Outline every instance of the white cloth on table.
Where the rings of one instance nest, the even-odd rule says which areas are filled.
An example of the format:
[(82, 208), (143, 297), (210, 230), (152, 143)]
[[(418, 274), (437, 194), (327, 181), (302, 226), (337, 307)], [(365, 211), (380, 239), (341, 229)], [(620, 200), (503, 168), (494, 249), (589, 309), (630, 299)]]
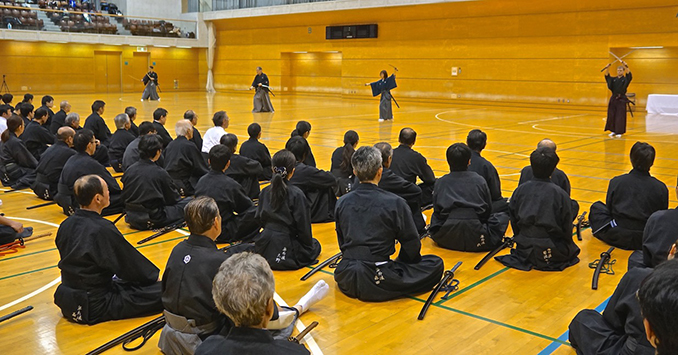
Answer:
[(678, 115), (678, 95), (666, 95), (652, 94), (648, 96), (646, 107), (647, 112), (652, 114)]

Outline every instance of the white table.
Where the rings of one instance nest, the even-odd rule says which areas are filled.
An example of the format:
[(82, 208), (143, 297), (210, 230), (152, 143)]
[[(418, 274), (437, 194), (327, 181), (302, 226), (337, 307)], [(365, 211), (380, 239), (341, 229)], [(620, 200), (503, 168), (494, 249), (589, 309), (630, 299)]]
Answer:
[(647, 112), (652, 114), (678, 115), (678, 95), (668, 95), (652, 94), (648, 96), (646, 107)]

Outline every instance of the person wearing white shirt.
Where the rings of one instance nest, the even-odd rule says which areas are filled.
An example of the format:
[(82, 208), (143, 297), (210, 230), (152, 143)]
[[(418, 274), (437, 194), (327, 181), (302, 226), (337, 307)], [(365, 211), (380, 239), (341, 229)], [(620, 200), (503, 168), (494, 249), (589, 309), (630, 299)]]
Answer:
[(214, 126), (206, 131), (203, 138), (203, 142), (201, 152), (205, 154), (208, 154), (211, 148), (216, 145), (220, 144), (220, 140), (223, 135), (228, 134), (225, 130), (229, 125), (229, 118), (225, 111), (219, 111), (214, 114), (212, 119)]
[(0, 105), (0, 132), (4, 132), (7, 128), (7, 120), (12, 114), (12, 110), (11, 106), (7, 105)]

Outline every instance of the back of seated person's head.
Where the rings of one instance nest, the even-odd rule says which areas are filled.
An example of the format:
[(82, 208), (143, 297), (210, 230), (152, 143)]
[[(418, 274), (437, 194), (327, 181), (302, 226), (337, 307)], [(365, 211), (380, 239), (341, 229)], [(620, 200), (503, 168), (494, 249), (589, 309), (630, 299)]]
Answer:
[(175, 125), (175, 132), (177, 136), (178, 137), (182, 136), (183, 137), (187, 137), (192, 131), (193, 127), (190, 121), (186, 120), (179, 120)]
[(32, 101), (34, 97), (32, 94), (28, 93), (27, 93), (24, 95), (23, 102), (32, 102)]
[(125, 108), (125, 112), (131, 120), (132, 119), (136, 117), (137, 109), (134, 107), (130, 106)]
[(86, 175), (77, 179), (74, 185), (74, 193), (76, 200), (81, 207), (85, 207), (90, 206), (97, 195), (104, 195), (107, 188), (104, 180), (97, 175)]
[(79, 122), (80, 118), (79, 114), (74, 112), (70, 112), (66, 117), (64, 123), (65, 121), (65, 125), (72, 126), (75, 124), (73, 123)]
[(386, 164), (389, 158), (393, 156), (393, 151), (392, 147), (389, 143), (385, 142), (381, 142), (374, 144), (374, 148), (375, 148), (380, 151), (382, 158), (382, 164)]
[(41, 100), (41, 104), (44, 106), (48, 104), (49, 103), (54, 101), (54, 99), (53, 97), (49, 95), (44, 95)]
[(555, 151), (549, 148), (537, 148), (530, 156), (530, 161), (533, 172), (534, 177), (541, 179), (546, 179), (550, 178), (557, 165), (559, 161), (559, 158)]
[(450, 167), (450, 171), (454, 172), (459, 171), (467, 171), (470, 161), (472, 155), (472, 151), (466, 144), (462, 143), (456, 143), (447, 148), (446, 154), (447, 162)]
[(215, 127), (220, 127), (224, 126), (225, 123), (229, 121), (229, 119), (225, 111), (217, 111), (213, 116), (212, 120)]
[(371, 146), (364, 146), (355, 151), (351, 159), (351, 164), (356, 175), (361, 182), (374, 180), (379, 171), (382, 167), (382, 153), (377, 149)]
[(486, 146), (487, 141), (487, 137), (486, 133), (478, 129), (474, 129), (469, 132), (467, 136), (467, 144), (470, 149), (477, 152), (481, 152)]
[(258, 139), (259, 135), (261, 132), (261, 126), (257, 123), (253, 123), (249, 125), (247, 129), (248, 134), (251, 139)]
[(154, 158), (157, 154), (157, 152), (162, 150), (163, 146), (161, 138), (156, 134), (148, 134), (143, 136), (142, 136), (139, 142), (139, 155), (141, 159), (150, 159)]
[(1, 105), (0, 106), (0, 116), (4, 115), (11, 114), (11, 107), (8, 105), (3, 105), (5, 104)]
[(301, 162), (304, 161), (308, 153), (308, 144), (304, 138), (299, 136), (292, 137), (286, 142), (285, 149), (291, 152), (295, 155), (297, 162)]
[(58, 128), (56, 136), (57, 140), (62, 141), (60, 142), (65, 142), (70, 138), (75, 136), (75, 130), (70, 127), (66, 126), (65, 126)]
[(399, 134), (399, 143), (405, 145), (412, 146), (415, 144), (417, 135), (416, 130), (415, 132), (412, 128), (406, 127), (402, 129), (401, 130)]
[(13, 95), (9, 93), (6, 93), (2, 95), (2, 100), (5, 104), (9, 104), (11, 103), (13, 99)]
[(124, 129), (126, 125), (129, 120), (129, 118), (126, 113), (122, 113), (115, 116), (114, 121), (117, 130), (118, 129)]
[(652, 273), (643, 281), (637, 294), (649, 342), (656, 348), (658, 355), (678, 354), (678, 309), (678, 260), (673, 259), (665, 262), (656, 267)]
[(155, 126), (154, 126), (152, 122), (148, 121), (144, 121), (138, 126), (139, 130), (139, 135), (142, 136), (149, 134), (155, 134), (156, 132)]
[(14, 114), (7, 119), (7, 129), (1, 133), (0, 138), (2, 142), (7, 142), (10, 137), (10, 132), (15, 133), (23, 126), (24, 122), (22, 118), (18, 115)]
[(305, 121), (299, 121), (296, 126), (296, 127), (292, 132), (290, 137), (301, 136), (305, 138), (307, 137), (307, 133), (310, 134), (311, 129), (311, 125), (309, 122)]
[(556, 143), (551, 140), (552, 139), (546, 138), (544, 139), (543, 139), (538, 143), (537, 148), (541, 148), (543, 147), (553, 149), (555, 152), (557, 149)]
[(33, 112), (34, 108), (35, 107), (31, 104), (27, 103), (22, 103), (20, 106), (20, 112), (23, 117), (27, 117), (29, 114)]
[(195, 117), (196, 115), (194, 111), (192, 110), (188, 110), (184, 113), (183, 117), (185, 120), (192, 121)]
[(159, 121), (168, 114), (168, 111), (166, 109), (162, 108), (157, 108), (153, 113), (153, 117), (155, 121)]
[(221, 172), (225, 169), (231, 158), (232, 154), (232, 150), (226, 146), (222, 144), (217, 144), (212, 147), (209, 152), (209, 160), (210, 168), (215, 171)]
[(220, 138), (220, 144), (227, 146), (233, 152), (235, 152), (238, 143), (238, 139), (236, 135), (231, 133), (227, 133)]
[(237, 327), (260, 327), (266, 325), (273, 312), (273, 295), (275, 291), (275, 280), (269, 265), (262, 256), (248, 252), (243, 252), (232, 256), (222, 263), (213, 281), (212, 295), (218, 310), (234, 322)]
[(68, 106), (70, 105), (68, 101), (66, 100), (64, 100), (60, 102), (60, 109), (65, 111)]
[(640, 171), (647, 172), (648, 173), (654, 162), (656, 153), (654, 147), (648, 143), (642, 142), (636, 142), (632, 147), (630, 153), (630, 158), (633, 168)]
[(203, 197), (198, 197), (190, 201), (184, 208), (184, 215), (186, 223), (191, 234), (196, 235), (203, 235), (213, 227), (216, 221), (220, 216), (218, 207), (215, 201), (211, 197), (201, 196)]
[(78, 152), (84, 152), (87, 150), (87, 146), (95, 139), (92, 131), (88, 129), (82, 129), (77, 132), (74, 137), (73, 148)]
[(93, 113), (95, 113), (99, 111), (101, 109), (105, 107), (105, 102), (101, 100), (95, 100), (91, 106), (91, 109)]
[(48, 116), (48, 112), (46, 108), (41, 107), (36, 110), (35, 109), (34, 117), (32, 117), (36, 120), (40, 120), (47, 117)]

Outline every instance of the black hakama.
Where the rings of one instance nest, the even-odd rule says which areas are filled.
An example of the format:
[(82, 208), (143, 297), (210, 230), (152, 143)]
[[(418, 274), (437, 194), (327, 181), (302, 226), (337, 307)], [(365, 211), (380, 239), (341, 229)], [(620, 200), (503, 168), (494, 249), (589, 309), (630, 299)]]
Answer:
[(421, 206), (429, 206), (432, 202), (432, 197), (433, 189), (436, 179), (434, 174), (425, 157), (408, 146), (401, 144), (399, 147), (393, 150), (393, 157), (390, 169), (397, 175), (412, 183), (416, 183), (418, 178), (422, 181), (419, 185), (422, 191)]
[(103, 218), (96, 212), (79, 209), (62, 223), (58, 230), (55, 242), (60, 254), (60, 261), (58, 265), (61, 270), (62, 283), (58, 287), (54, 296), (55, 304), (60, 307), (64, 317), (73, 322), (87, 324), (94, 324), (105, 321), (143, 316), (162, 312), (161, 285), (158, 281), (159, 269), (130, 244), (111, 222)]
[(473, 171), (461, 171), (459, 172), (452, 172), (438, 179), (435, 185), (433, 196), (434, 209), (431, 220), (431, 227), (432, 239), (441, 247), (454, 250), (475, 252), (493, 250), (500, 244), (508, 226), (509, 220), (508, 214), (504, 212), (492, 213), (492, 203), (490, 191), (484, 179)]
[[(264, 112), (275, 112), (271, 102), (269, 95), (269, 80), (266, 74), (262, 73), (261, 75), (256, 75), (251, 86), (255, 88), (255, 94), (253, 100), (253, 113)], [(259, 86), (261, 83), (262, 87)]]
[[(158, 76), (156, 72), (148, 72), (142, 80), (145, 86), (142, 96), (141, 100), (160, 100), (159, 96), (157, 92), (158, 80)], [(151, 80), (152, 77), (155, 80)]]
[(506, 266), (525, 271), (533, 269), (545, 271), (561, 271), (579, 262), (578, 254), (580, 250), (573, 240), (572, 233), (572, 220), (571, 201), (565, 191), (547, 179), (534, 179), (517, 187), (510, 200), (509, 207), (509, 212), (516, 248), (511, 250), (511, 254), (494, 258)]
[(251, 138), (241, 144), (240, 149), (240, 155), (257, 161), (261, 164), (263, 171), (259, 178), (260, 181), (269, 181), (272, 176), (271, 160), (271, 156), (269, 151), (267, 147), (256, 139)]
[(263, 173), (263, 169), (260, 163), (257, 161), (238, 154), (232, 154), (229, 166), (225, 173), (241, 185), (249, 198), (254, 200), (259, 198), (260, 189), (259, 180), (259, 176)]
[(627, 89), (632, 79), (632, 75), (630, 71), (629, 73), (622, 77), (611, 77), (608, 73), (605, 77), (608, 88), (612, 94), (608, 106), (607, 120), (605, 127), (605, 131), (610, 131), (618, 134), (622, 134), (626, 133), (627, 107), (629, 100), (626, 96)]
[(36, 179), (31, 188), (38, 197), (47, 200), (52, 200), (58, 191), (58, 184), (63, 168), (70, 157), (76, 154), (76, 151), (72, 149), (65, 143), (61, 141), (58, 141), (43, 153), (36, 169)]
[(121, 180), (125, 188), (122, 193), (125, 203), (125, 209), (127, 213), (125, 220), (132, 228), (140, 230), (155, 229), (184, 222), (184, 208), (192, 198), (181, 199), (178, 190), (169, 174), (162, 168), (148, 159), (141, 159), (126, 170)]
[(271, 205), (271, 186), (266, 187), (262, 192), (257, 209), (256, 216), (263, 229), (255, 241), (256, 252), (264, 257), (268, 262), (271, 268), (275, 270), (296, 270), (314, 263), (321, 251), (321, 244), (312, 237), (311, 218), (304, 193), (294, 185), (289, 184), (287, 198), (276, 211)]
[(221, 243), (248, 240), (259, 230), (259, 224), (255, 219), (256, 208), (253, 202), (246, 194), (241, 185), (231, 178), (220, 172), (211, 170), (201, 178), (196, 185), (195, 190), (195, 197), (208, 196), (215, 200), (219, 208), (220, 214), (222, 218), (222, 229), (221, 234), (216, 240)]
[(195, 186), (200, 178), (208, 172), (207, 166), (200, 152), (193, 143), (183, 136), (179, 136), (174, 140), (170, 142), (164, 151), (165, 169), (172, 178), (183, 196), (190, 196), (194, 194), (195, 190)]
[(665, 184), (653, 177), (649, 173), (633, 169), (629, 173), (618, 176), (612, 179), (609, 183), (605, 205), (599, 201), (592, 204), (590, 212), (589, 219), (595, 237), (606, 243), (619, 248), (630, 250), (640, 250), (642, 245), (643, 230), (648, 219), (655, 211), (668, 209), (668, 190)]
[[(357, 298), (363, 301), (386, 301), (407, 295), (428, 292), (440, 281), (444, 270), (443, 260), (439, 256), (431, 255), (420, 256), (421, 243), (408, 206), (403, 199), (372, 184), (360, 184), (350, 193), (345, 195), (338, 201), (336, 211), (336, 228), (339, 246), (344, 256), (335, 270), (334, 276), (340, 290), (349, 297)], [(389, 257), (395, 253), (395, 241), (400, 243), (400, 253), (394, 261)]]
[(311, 212), (311, 219), (312, 223), (321, 223), (334, 221), (334, 212), (336, 201), (335, 188), (336, 190), (336, 180), (331, 173), (309, 166), (303, 163), (297, 163), (294, 174), (289, 181), (291, 185), (296, 186), (304, 192)]
[(132, 141), (136, 139), (134, 135), (128, 130), (122, 129), (118, 129), (112, 136), (109, 143), (108, 150), (109, 162), (110, 164), (116, 172), (123, 172), (123, 159), (124, 153), (127, 147)]

